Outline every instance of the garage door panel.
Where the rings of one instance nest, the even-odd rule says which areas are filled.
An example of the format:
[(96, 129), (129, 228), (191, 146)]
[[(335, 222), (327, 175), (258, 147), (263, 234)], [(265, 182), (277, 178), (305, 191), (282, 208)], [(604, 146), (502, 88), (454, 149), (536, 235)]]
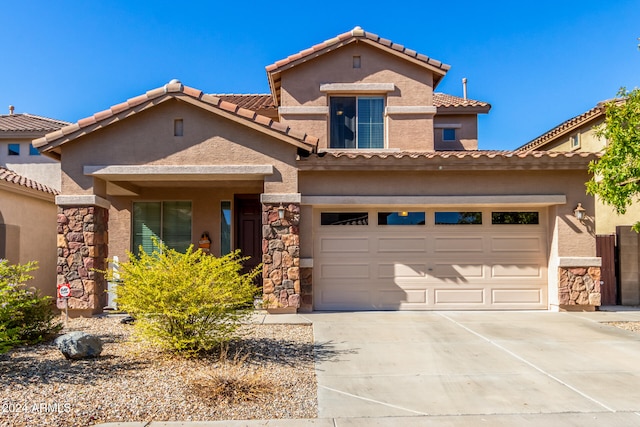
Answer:
[(463, 278), (480, 278), (484, 277), (484, 268), (483, 264), (460, 264), (438, 263), (433, 270), (433, 276), (440, 279)]
[(379, 291), (377, 300), (380, 301), (381, 307), (386, 309), (397, 308), (404, 304), (427, 304), (427, 293), (425, 289), (410, 289), (402, 290), (396, 289), (394, 290), (390, 289), (388, 290), (383, 290)]
[(477, 288), (473, 289), (435, 289), (435, 304), (484, 304), (485, 300), (485, 290), (482, 288)]
[(346, 285), (341, 287), (329, 286), (327, 287), (320, 292), (320, 303), (328, 309), (355, 309), (359, 308), (364, 309), (368, 309), (372, 308), (370, 291), (365, 289), (354, 289)]
[(518, 264), (503, 264), (493, 265), (491, 269), (492, 277), (497, 278), (538, 278), (542, 277), (542, 266), (538, 264), (526, 264), (520, 263)]
[(369, 237), (320, 237), (320, 251), (323, 253), (352, 253), (356, 252), (365, 253), (369, 252)]
[(406, 278), (425, 277), (427, 271), (427, 267), (425, 263), (414, 263), (410, 264), (394, 263), (378, 263), (378, 273), (377, 277), (381, 279)]
[(408, 237), (398, 238), (382, 237), (377, 240), (377, 244), (378, 252), (383, 253), (392, 252), (399, 253), (397, 252), (406, 253), (425, 253), (427, 249), (427, 243), (426, 238), (406, 238)]
[(494, 252), (508, 252), (514, 254), (514, 253), (533, 252), (540, 252), (543, 250), (542, 237), (537, 236), (525, 237), (519, 236), (521, 237), (491, 237), (491, 250)]
[(464, 252), (476, 252), (480, 253), (483, 252), (483, 237), (436, 237), (434, 240), (434, 253), (445, 252), (455, 252), (459, 253)]
[(323, 263), (320, 267), (320, 279), (366, 279), (370, 278), (370, 265), (367, 263)]
[(525, 289), (517, 288), (511, 289), (492, 289), (492, 304), (543, 304), (544, 300), (544, 293), (542, 289), (538, 288)]

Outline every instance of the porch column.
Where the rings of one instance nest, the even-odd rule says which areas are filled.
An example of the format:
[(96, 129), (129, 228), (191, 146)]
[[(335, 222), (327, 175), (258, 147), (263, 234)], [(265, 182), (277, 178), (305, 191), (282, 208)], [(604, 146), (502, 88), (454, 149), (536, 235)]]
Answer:
[[(110, 203), (106, 200), (94, 195), (82, 195), (78, 196), (56, 196), (56, 202), (58, 206), (57, 225), (57, 284), (69, 283), (71, 290), (71, 296), (68, 300), (69, 315), (80, 316), (87, 316), (101, 312), (106, 304), (106, 279), (103, 274), (95, 270), (106, 270), (106, 259), (108, 255), (108, 210)], [(62, 310), (65, 306), (64, 299), (57, 299), (57, 306)]]
[(300, 244), (299, 235), (300, 205), (301, 197), (299, 193), (291, 194), (261, 194), (262, 210), (262, 225), (263, 301), (266, 309), (283, 309), (289, 312), (296, 312), (300, 305)]
[(597, 257), (562, 257), (559, 259), (558, 276), (558, 297), (560, 310), (573, 311), (594, 311), (601, 303), (600, 283), (601, 275), (601, 258)]

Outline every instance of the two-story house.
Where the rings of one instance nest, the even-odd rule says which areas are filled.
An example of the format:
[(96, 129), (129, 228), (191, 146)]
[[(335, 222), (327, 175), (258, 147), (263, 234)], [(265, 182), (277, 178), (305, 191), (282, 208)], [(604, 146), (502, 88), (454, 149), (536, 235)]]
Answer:
[[(270, 95), (209, 95), (175, 80), (33, 141), (42, 153), (62, 161), (62, 193), (58, 198), (58, 281), (70, 283), (74, 293), (69, 306), (80, 314), (99, 311), (104, 306), (104, 278), (92, 268), (105, 268), (107, 255), (126, 259), (126, 252), (151, 247), (151, 236), (157, 236), (172, 248), (184, 249), (207, 232), (212, 239), (211, 254), (218, 255), (237, 249), (262, 266), (263, 299), (267, 306), (312, 310), (547, 309), (577, 308), (592, 309), (599, 304), (599, 260), (595, 255), (592, 215), (593, 199), (584, 195), (587, 163), (597, 156), (587, 153), (515, 153), (478, 150), (477, 115), (489, 112), (490, 104), (435, 92), (450, 67), (444, 63), (357, 28), (266, 67)], [(588, 214), (579, 220), (573, 213), (580, 202)], [(589, 284), (578, 289), (569, 288), (574, 282)]]

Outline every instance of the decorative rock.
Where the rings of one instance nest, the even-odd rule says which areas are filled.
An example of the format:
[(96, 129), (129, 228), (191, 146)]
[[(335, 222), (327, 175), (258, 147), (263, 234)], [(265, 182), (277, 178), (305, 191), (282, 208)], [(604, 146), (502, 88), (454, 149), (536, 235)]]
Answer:
[(98, 357), (102, 351), (102, 342), (98, 336), (85, 333), (81, 331), (74, 331), (56, 338), (54, 342), (65, 358), (74, 360)]

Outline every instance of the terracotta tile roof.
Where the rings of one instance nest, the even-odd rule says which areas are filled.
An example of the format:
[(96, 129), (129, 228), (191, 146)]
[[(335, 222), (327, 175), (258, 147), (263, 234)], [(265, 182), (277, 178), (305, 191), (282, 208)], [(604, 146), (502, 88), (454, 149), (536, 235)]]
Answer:
[(456, 158), (460, 159), (467, 158), (571, 158), (587, 158), (599, 153), (579, 152), (567, 152), (533, 151), (528, 152), (497, 150), (478, 150), (444, 151), (417, 151), (413, 152), (403, 151), (370, 151), (350, 150), (346, 151), (330, 150), (318, 152), (317, 157), (350, 158), (348, 159), (367, 158), (365, 159), (378, 158), (382, 159), (391, 158), (399, 159), (404, 158)]
[(211, 94), (225, 101), (230, 102), (239, 106), (253, 111), (273, 109), (277, 112), (277, 108), (274, 102), (271, 94)]
[(376, 34), (367, 32), (357, 26), (352, 30), (341, 34), (288, 57), (265, 67), (269, 78), (269, 83), (277, 104), (279, 104), (280, 88), (280, 72), (287, 69), (321, 55), (325, 53), (356, 41), (361, 41), (393, 53), (399, 54), (428, 68), (434, 72), (434, 87), (446, 73), (450, 68), (450, 66), (439, 61), (417, 52), (402, 45), (380, 37)]
[(433, 97), (433, 103), (435, 107), (442, 108), (448, 108), (471, 107), (478, 107), (491, 109), (491, 105), (487, 102), (479, 101), (467, 98), (467, 99), (443, 93), (434, 92)]
[(529, 169), (533, 170), (576, 169), (585, 170), (590, 161), (598, 159), (601, 153), (579, 152), (549, 152), (545, 151), (527, 152), (482, 150), (470, 151), (418, 151), (412, 152), (347, 150), (347, 151), (324, 150), (306, 157), (301, 157), (297, 162), (299, 169), (304, 170), (375, 170), (379, 168), (386, 170), (497, 170)]
[(314, 150), (318, 142), (318, 138), (293, 129), (247, 108), (243, 108), (220, 97), (206, 94), (199, 90), (191, 87), (185, 86), (178, 80), (173, 80), (167, 84), (104, 110), (93, 115), (80, 120), (76, 123), (66, 126), (33, 141), (34, 147), (44, 147), (43, 152), (53, 152), (60, 156), (58, 147), (69, 140), (80, 134), (85, 134), (104, 127), (114, 122), (150, 107), (170, 98), (180, 98), (195, 104), (201, 103), (211, 106), (225, 114), (230, 114), (239, 121), (244, 122), (259, 129), (275, 132), (293, 144), (310, 152)]
[(558, 137), (570, 132), (583, 125), (604, 115), (604, 104), (600, 102), (597, 106), (579, 115), (567, 120), (536, 138), (517, 148), (516, 151), (529, 151), (538, 150)]
[(4, 181), (20, 186), (50, 194), (55, 195), (60, 194), (59, 191), (35, 181), (18, 174), (10, 170), (0, 166), (0, 181)]
[(25, 113), (20, 114), (0, 115), (0, 132), (52, 132), (70, 124), (67, 122), (29, 114)]

